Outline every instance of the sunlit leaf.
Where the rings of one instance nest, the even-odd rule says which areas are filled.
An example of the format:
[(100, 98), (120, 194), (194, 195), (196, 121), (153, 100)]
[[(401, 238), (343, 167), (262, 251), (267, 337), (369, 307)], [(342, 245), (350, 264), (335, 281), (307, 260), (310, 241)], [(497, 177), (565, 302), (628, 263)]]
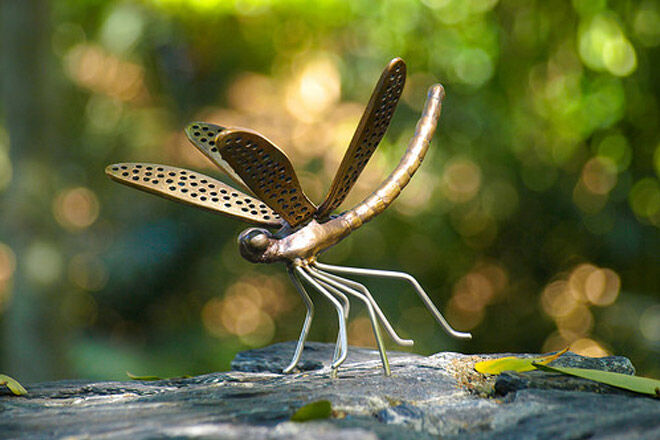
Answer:
[(301, 407), (294, 413), (290, 420), (296, 422), (303, 422), (318, 419), (325, 419), (331, 417), (332, 411), (331, 402), (327, 400), (318, 400), (320, 401), (315, 401)]
[(552, 367), (541, 364), (534, 364), (541, 370), (551, 372), (561, 373), (578, 377), (639, 393), (651, 395), (660, 398), (660, 380), (649, 378), (613, 372), (591, 369), (563, 367)]
[(127, 371), (126, 373), (129, 378), (133, 380), (144, 381), (170, 380), (175, 379), (180, 379), (189, 378), (193, 376), (187, 375), (180, 376), (178, 377), (166, 378), (162, 378), (158, 376), (145, 375), (143, 376), (134, 375), (131, 373)]
[(23, 395), (27, 395), (27, 390), (17, 381), (9, 376), (0, 374), (0, 385), (4, 385), (15, 395), (19, 396)]
[(127, 371), (126, 373), (129, 378), (133, 380), (144, 381), (151, 381), (162, 380), (163, 378), (157, 376), (143, 375), (145, 376), (134, 375), (131, 373)]
[(505, 371), (513, 371), (520, 372), (531, 371), (536, 369), (535, 365), (543, 365), (548, 363), (557, 358), (566, 352), (569, 348), (566, 348), (554, 354), (538, 358), (529, 358), (507, 357), (483, 361), (476, 363), (474, 367), (476, 371), (485, 374), (497, 375)]

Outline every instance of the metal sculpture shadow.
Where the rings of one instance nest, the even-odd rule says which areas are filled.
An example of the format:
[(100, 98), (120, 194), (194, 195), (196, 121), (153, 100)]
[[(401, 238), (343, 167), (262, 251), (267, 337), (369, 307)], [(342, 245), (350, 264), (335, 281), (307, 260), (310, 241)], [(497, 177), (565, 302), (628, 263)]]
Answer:
[(348, 350), (346, 324), (349, 312), (349, 294), (365, 304), (369, 314), (385, 375), (390, 376), (390, 368), (378, 321), (397, 344), (405, 346), (413, 345), (413, 341), (398, 336), (365, 285), (339, 275), (343, 274), (400, 279), (410, 283), (433, 316), (448, 334), (457, 338), (469, 339), (471, 334), (453, 330), (415, 278), (407, 273), (330, 265), (317, 262), (318, 255), (385, 210), (401, 192), (423, 161), (440, 115), (444, 89), (439, 83), (431, 87), (415, 132), (398, 166), (372, 194), (352, 209), (337, 215), (331, 215), (343, 202), (386, 132), (405, 83), (406, 65), (400, 58), (395, 58), (385, 68), (373, 92), (325, 200), (317, 207), (303, 193), (291, 163), (284, 152), (258, 133), (246, 129), (228, 128), (202, 122), (191, 123), (185, 130), (188, 139), (213, 162), (225, 171), (238, 185), (254, 194), (249, 195), (210, 177), (191, 171), (163, 165), (142, 163), (118, 163), (106, 167), (107, 176), (121, 183), (173, 200), (230, 216), (260, 226), (243, 231), (238, 238), (239, 249), (242, 256), (253, 263), (284, 262), (291, 280), (308, 309), (292, 360), (282, 372), (291, 373), (298, 363), (310, 328), (314, 312), (313, 303), (303, 284), (305, 282), (332, 303), (338, 314), (339, 331), (331, 366), (333, 378), (346, 358)]

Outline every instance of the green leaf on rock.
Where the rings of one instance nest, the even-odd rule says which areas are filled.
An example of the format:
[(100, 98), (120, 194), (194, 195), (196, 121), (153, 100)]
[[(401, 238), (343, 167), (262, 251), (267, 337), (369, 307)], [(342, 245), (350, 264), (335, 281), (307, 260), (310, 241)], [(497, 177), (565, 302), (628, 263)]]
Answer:
[(535, 370), (537, 365), (544, 365), (556, 359), (567, 351), (567, 348), (554, 354), (538, 358), (529, 358), (507, 357), (489, 360), (476, 363), (474, 367), (476, 371), (485, 374), (497, 375), (505, 371), (509, 371), (522, 372)]
[(23, 395), (27, 395), (27, 391), (19, 382), (12, 378), (6, 375), (0, 374), (0, 385), (4, 385), (15, 395), (19, 396)]
[(331, 402), (327, 400), (321, 400), (312, 402), (301, 407), (294, 413), (290, 420), (296, 422), (303, 422), (318, 419), (325, 419), (331, 417), (332, 411)]
[(127, 371), (126, 373), (129, 378), (133, 380), (142, 381), (150, 381), (165, 380), (169, 380), (184, 379), (192, 377), (193, 376), (187, 375), (180, 376), (178, 377), (164, 378), (157, 376), (144, 375), (144, 376), (133, 375), (133, 374)]
[(153, 381), (162, 380), (163, 378), (156, 376), (145, 375), (143, 376), (134, 375), (131, 373), (127, 371), (126, 373), (129, 378), (133, 380), (144, 381)]
[(660, 380), (649, 378), (613, 372), (591, 369), (563, 367), (552, 367), (545, 365), (538, 364), (537, 367), (544, 371), (560, 373), (587, 379), (619, 388), (625, 389), (633, 392), (650, 395), (656, 397), (660, 397)]

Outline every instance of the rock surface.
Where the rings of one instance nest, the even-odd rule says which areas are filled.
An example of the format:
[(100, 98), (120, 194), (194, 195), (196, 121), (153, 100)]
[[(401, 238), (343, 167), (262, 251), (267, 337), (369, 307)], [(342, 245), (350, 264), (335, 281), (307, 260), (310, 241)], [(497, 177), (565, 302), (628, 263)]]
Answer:
[[(535, 371), (521, 374), (506, 373), (496, 377), (486, 377), (472, 370), (474, 362), (503, 355), (468, 355), (442, 352), (429, 356), (390, 352), (393, 377), (383, 377), (376, 351), (352, 347), (337, 379), (330, 378), (329, 362), (334, 347), (330, 344), (307, 343), (299, 373), (288, 375), (279, 374), (293, 353), (294, 343), (284, 343), (239, 354), (232, 364), (232, 371), (189, 378), (146, 382), (134, 381), (114, 382), (64, 381), (27, 386), (30, 395), (23, 397), (10, 396), (5, 390), (0, 390), (0, 438), (64, 438), (145, 439), (149, 438), (250, 439), (308, 438), (321, 439), (500, 439), (660, 439), (660, 400), (636, 395), (581, 379)], [(568, 353), (556, 361), (554, 365), (595, 368), (632, 374), (634, 370), (629, 360), (621, 357), (591, 359)], [(290, 417), (301, 405), (323, 399), (332, 401), (332, 418), (301, 423), (289, 422)]]

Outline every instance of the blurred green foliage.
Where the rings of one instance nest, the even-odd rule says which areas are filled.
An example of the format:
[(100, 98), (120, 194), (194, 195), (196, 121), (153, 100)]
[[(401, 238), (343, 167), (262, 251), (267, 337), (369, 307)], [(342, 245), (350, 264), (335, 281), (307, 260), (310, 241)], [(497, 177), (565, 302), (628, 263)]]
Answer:
[[(660, 183), (659, 86), (660, 8), (657, 2), (476, 0), (372, 1), (228, 0), (58, 1), (2, 2), (2, 83), (0, 149), (0, 317), (5, 333), (0, 369), (24, 380), (70, 377), (122, 378), (126, 370), (168, 377), (226, 369), (237, 351), (297, 337), (305, 310), (281, 267), (258, 267), (241, 260), (234, 240), (245, 225), (113, 184), (102, 173), (106, 164), (121, 161), (153, 162), (192, 168), (217, 177), (219, 172), (186, 142), (182, 129), (192, 119), (256, 129), (275, 141), (291, 156), (304, 188), (317, 204), (323, 198), (381, 69), (395, 55), (406, 59), (410, 78), (386, 138), (343, 208), (366, 197), (397, 163), (413, 130), (428, 86), (439, 80), (448, 92), (439, 128), (425, 164), (391, 209), (321, 257), (331, 263), (408, 271), (415, 275), (456, 327), (474, 332), (470, 343), (446, 338), (407, 285), (369, 280), (375, 296), (402, 335), (415, 338), (415, 351), (538, 352), (564, 348), (590, 355), (619, 354), (629, 356), (643, 374), (659, 376), (660, 330), (659, 271)], [(310, 340), (334, 341), (337, 329), (332, 309), (320, 299)], [(365, 311), (356, 303), (348, 332), (352, 344), (374, 344)]]

